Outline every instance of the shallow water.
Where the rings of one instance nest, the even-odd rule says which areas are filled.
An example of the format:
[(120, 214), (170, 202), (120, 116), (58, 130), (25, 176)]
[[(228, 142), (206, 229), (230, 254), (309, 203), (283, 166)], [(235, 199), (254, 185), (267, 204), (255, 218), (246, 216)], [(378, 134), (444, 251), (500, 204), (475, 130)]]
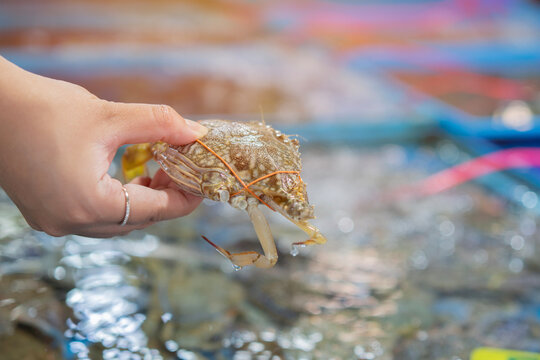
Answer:
[(471, 183), (432, 197), (383, 202), (380, 196), (426, 176), (425, 170), (442, 166), (440, 146), (389, 146), (372, 149), (350, 148), (304, 148), (304, 178), (318, 217), (316, 223), (329, 240), (326, 245), (301, 248), (297, 257), (290, 256), (290, 243), (304, 239), (304, 234), (272, 213), (268, 216), (281, 254), (277, 266), (270, 270), (244, 268), (238, 271), (199, 237), (203, 234), (228, 249), (259, 249), (247, 216), (230, 207), (206, 201), (194, 214), (184, 218), (155, 225), (146, 232), (135, 232), (125, 237), (99, 240), (73, 236), (54, 238), (29, 230), (15, 207), (4, 197), (0, 205), (1, 237), (0, 343), (6, 359), (32, 358), (119, 359), (467, 359), (473, 348), (480, 346), (497, 346), (540, 352), (540, 291), (536, 203), (530, 206), (537, 193), (515, 183), (515, 200), (506, 202)]

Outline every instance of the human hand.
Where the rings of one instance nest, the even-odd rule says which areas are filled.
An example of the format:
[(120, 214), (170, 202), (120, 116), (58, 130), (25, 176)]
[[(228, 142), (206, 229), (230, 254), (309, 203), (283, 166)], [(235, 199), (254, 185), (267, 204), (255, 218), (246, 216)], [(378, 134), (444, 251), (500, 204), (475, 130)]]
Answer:
[(73, 234), (96, 237), (106, 237), (128, 233), (133, 230), (143, 228), (157, 221), (188, 215), (202, 200), (179, 190), (163, 172), (159, 171), (153, 179), (139, 178), (125, 185), (130, 197), (131, 212), (127, 226), (119, 226), (125, 214), (125, 197), (121, 182), (110, 177), (107, 172), (118, 148), (124, 144), (150, 142), (160, 140), (177, 145), (189, 143), (204, 135), (207, 129), (197, 123), (184, 119), (171, 108), (164, 105), (130, 104), (109, 102), (98, 98), (80, 86), (32, 74), (21, 69), (0, 56), (0, 185), (17, 206), (31, 227), (54, 236)]

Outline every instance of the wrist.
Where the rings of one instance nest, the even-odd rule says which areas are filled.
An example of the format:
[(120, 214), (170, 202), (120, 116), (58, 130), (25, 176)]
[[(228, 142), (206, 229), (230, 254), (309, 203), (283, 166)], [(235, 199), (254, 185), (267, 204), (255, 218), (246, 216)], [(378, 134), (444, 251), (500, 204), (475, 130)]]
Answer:
[(9, 126), (9, 123), (16, 122), (27, 115), (29, 110), (35, 108), (40, 102), (40, 91), (39, 89), (41, 82), (37, 81), (40, 77), (25, 70), (12, 63), (0, 55), (0, 128), (4, 129)]

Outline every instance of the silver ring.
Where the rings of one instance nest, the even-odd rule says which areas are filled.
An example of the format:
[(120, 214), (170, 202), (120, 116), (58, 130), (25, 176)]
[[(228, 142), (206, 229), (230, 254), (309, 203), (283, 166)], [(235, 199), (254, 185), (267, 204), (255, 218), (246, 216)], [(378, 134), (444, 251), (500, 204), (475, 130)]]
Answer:
[(128, 192), (124, 185), (122, 187), (125, 197), (125, 214), (123, 219), (121, 223), (120, 222), (120, 226), (124, 226), (126, 225), (130, 215), (130, 200)]

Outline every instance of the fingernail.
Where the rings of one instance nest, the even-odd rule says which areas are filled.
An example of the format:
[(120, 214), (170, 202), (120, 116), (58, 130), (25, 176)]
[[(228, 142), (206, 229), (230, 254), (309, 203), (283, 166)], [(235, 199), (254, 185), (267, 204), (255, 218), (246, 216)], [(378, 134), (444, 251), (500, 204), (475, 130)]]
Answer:
[(198, 123), (198, 122), (187, 119), (185, 119), (188, 126), (195, 134), (198, 138), (202, 137), (208, 133), (208, 128)]

